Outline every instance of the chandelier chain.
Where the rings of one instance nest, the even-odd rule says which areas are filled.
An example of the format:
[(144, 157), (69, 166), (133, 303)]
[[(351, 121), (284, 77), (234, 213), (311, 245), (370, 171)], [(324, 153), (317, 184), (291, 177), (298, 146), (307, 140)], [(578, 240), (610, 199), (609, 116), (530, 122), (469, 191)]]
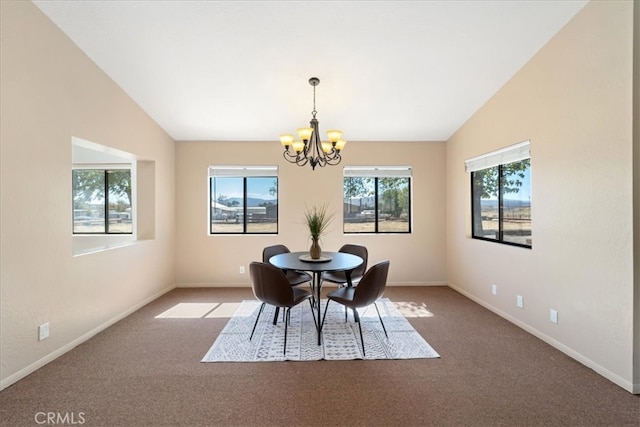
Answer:
[(313, 118), (316, 118), (317, 111), (316, 110), (316, 86), (314, 83), (313, 88), (313, 109), (312, 114)]

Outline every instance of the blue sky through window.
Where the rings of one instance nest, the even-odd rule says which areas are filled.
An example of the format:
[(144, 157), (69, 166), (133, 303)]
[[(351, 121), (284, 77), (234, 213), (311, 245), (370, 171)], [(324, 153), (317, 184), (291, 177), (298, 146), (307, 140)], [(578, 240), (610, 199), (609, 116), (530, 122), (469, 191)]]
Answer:
[[(277, 198), (277, 194), (271, 194), (272, 188), (277, 192), (277, 178), (273, 177), (249, 177), (247, 187), (247, 197), (266, 200), (273, 200)], [(212, 185), (212, 192), (215, 192), (217, 196), (223, 195), (230, 199), (239, 198), (243, 198), (243, 178), (223, 178), (217, 177)]]

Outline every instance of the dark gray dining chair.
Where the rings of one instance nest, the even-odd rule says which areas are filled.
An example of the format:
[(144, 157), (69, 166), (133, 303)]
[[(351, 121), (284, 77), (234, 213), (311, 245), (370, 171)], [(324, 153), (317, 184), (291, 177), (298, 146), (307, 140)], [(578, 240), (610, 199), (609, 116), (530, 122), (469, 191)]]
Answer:
[[(295, 286), (312, 281), (312, 277), (308, 273), (300, 271), (292, 270), (283, 270), (289, 282), (292, 286)], [(262, 262), (269, 263), (269, 259), (274, 256), (279, 254), (286, 253), (290, 253), (290, 251), (285, 245), (279, 244), (268, 246), (263, 249), (262, 258)]]
[[(363, 259), (363, 263), (351, 272), (351, 282), (353, 286), (357, 285), (362, 278), (367, 268), (368, 258), (368, 251), (365, 246), (353, 244), (345, 244), (338, 250), (340, 252), (352, 254), (358, 256)], [(322, 274), (321, 280), (324, 281), (337, 284), (340, 287), (349, 285), (344, 271), (336, 271), (334, 272), (326, 272)], [(345, 321), (347, 317), (347, 310), (345, 306)]]
[[(283, 270), (284, 273), (291, 286), (297, 286), (309, 282), (313, 293), (312, 277), (308, 273), (295, 270)], [(262, 256), (262, 262), (269, 263), (270, 258), (276, 255), (284, 253), (291, 253), (287, 246), (280, 244), (276, 244), (263, 248)], [(277, 307), (274, 314), (273, 323), (276, 324), (279, 312), (279, 308)]]
[(389, 266), (390, 262), (387, 260), (379, 263), (370, 268), (364, 275), (360, 281), (357, 287), (342, 287), (327, 294), (327, 301), (322, 319), (321, 328), (322, 330), (326, 316), (329, 304), (332, 300), (348, 308), (352, 309), (355, 320), (358, 324), (363, 353), (365, 356), (365, 349), (360, 318), (358, 314), (357, 309), (373, 304), (376, 310), (386, 337), (388, 338), (387, 332), (376, 302), (383, 294), (386, 288)]
[(290, 320), (290, 309), (305, 300), (309, 301), (314, 321), (317, 325), (311, 302), (311, 291), (291, 286), (286, 277), (283, 271), (267, 263), (257, 262), (250, 263), (250, 271), (253, 293), (258, 300), (262, 302), (253, 327), (249, 340), (251, 340), (253, 336), (261, 314), (266, 304), (284, 309), (285, 319), (284, 346), (283, 354), (286, 354), (287, 335), (287, 331)]
[[(363, 263), (351, 272), (351, 280), (353, 285), (357, 285), (363, 276), (367, 268), (368, 258), (368, 251), (365, 246), (353, 244), (344, 244), (339, 250), (339, 252), (352, 254), (358, 256), (363, 259)], [(322, 281), (332, 282), (340, 286), (346, 286), (347, 282), (346, 273), (343, 271), (337, 271), (333, 272), (326, 272), (322, 274)]]

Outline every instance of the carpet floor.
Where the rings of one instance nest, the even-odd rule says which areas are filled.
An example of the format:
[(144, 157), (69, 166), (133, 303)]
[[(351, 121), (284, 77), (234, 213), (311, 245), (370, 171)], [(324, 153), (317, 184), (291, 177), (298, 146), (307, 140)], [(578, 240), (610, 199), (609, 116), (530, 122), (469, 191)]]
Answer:
[(638, 427), (640, 418), (640, 396), (633, 395), (578, 362), (448, 287), (388, 287), (384, 296), (392, 300), (411, 324), (442, 356), (436, 359), (318, 361), (263, 363), (204, 363), (200, 362), (242, 300), (254, 299), (250, 288), (180, 288), (166, 294), (38, 370), (0, 392), (0, 427), (42, 426), (43, 417), (51, 413), (79, 421), (82, 414), (83, 427), (312, 426), (466, 426), (481, 427), (504, 426)]

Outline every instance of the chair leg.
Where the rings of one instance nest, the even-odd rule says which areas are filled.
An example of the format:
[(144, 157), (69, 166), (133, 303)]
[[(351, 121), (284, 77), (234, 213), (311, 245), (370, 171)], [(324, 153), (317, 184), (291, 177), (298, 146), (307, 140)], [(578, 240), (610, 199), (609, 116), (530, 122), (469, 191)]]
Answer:
[(327, 311), (330, 300), (331, 299), (327, 299), (327, 304), (326, 304), (320, 328), (320, 331), (321, 333), (324, 325), (324, 322), (326, 318)]
[(317, 330), (318, 328), (318, 324), (319, 320), (320, 319), (316, 320), (314, 308), (313, 303), (311, 298), (308, 298), (308, 300), (310, 304), (312, 315), (314, 320), (314, 324), (316, 328)]
[[(275, 307), (275, 311), (273, 321), (273, 325), (276, 325), (280, 307)], [(284, 316), (284, 313), (283, 314)]]
[(378, 314), (379, 319), (382, 325), (384, 333), (388, 340), (388, 337), (386, 329), (384, 323), (382, 319), (378, 308), (376, 303), (374, 301), (374, 305)]
[(284, 344), (283, 355), (286, 355), (287, 335), (288, 323), (289, 325), (290, 319), (290, 307), (284, 309), (286, 314), (285, 315), (285, 325), (284, 340)]
[(356, 309), (354, 308), (353, 307), (354, 319), (355, 317), (357, 324), (358, 322), (360, 336), (361, 340), (362, 347), (363, 353), (363, 358), (365, 355), (365, 350), (363, 336), (362, 332), (360, 319)]
[(254, 333), (260, 316), (265, 306), (265, 303), (262, 303), (260, 307), (260, 309), (253, 327), (252, 332), (249, 339), (251, 342), (252, 337)]

